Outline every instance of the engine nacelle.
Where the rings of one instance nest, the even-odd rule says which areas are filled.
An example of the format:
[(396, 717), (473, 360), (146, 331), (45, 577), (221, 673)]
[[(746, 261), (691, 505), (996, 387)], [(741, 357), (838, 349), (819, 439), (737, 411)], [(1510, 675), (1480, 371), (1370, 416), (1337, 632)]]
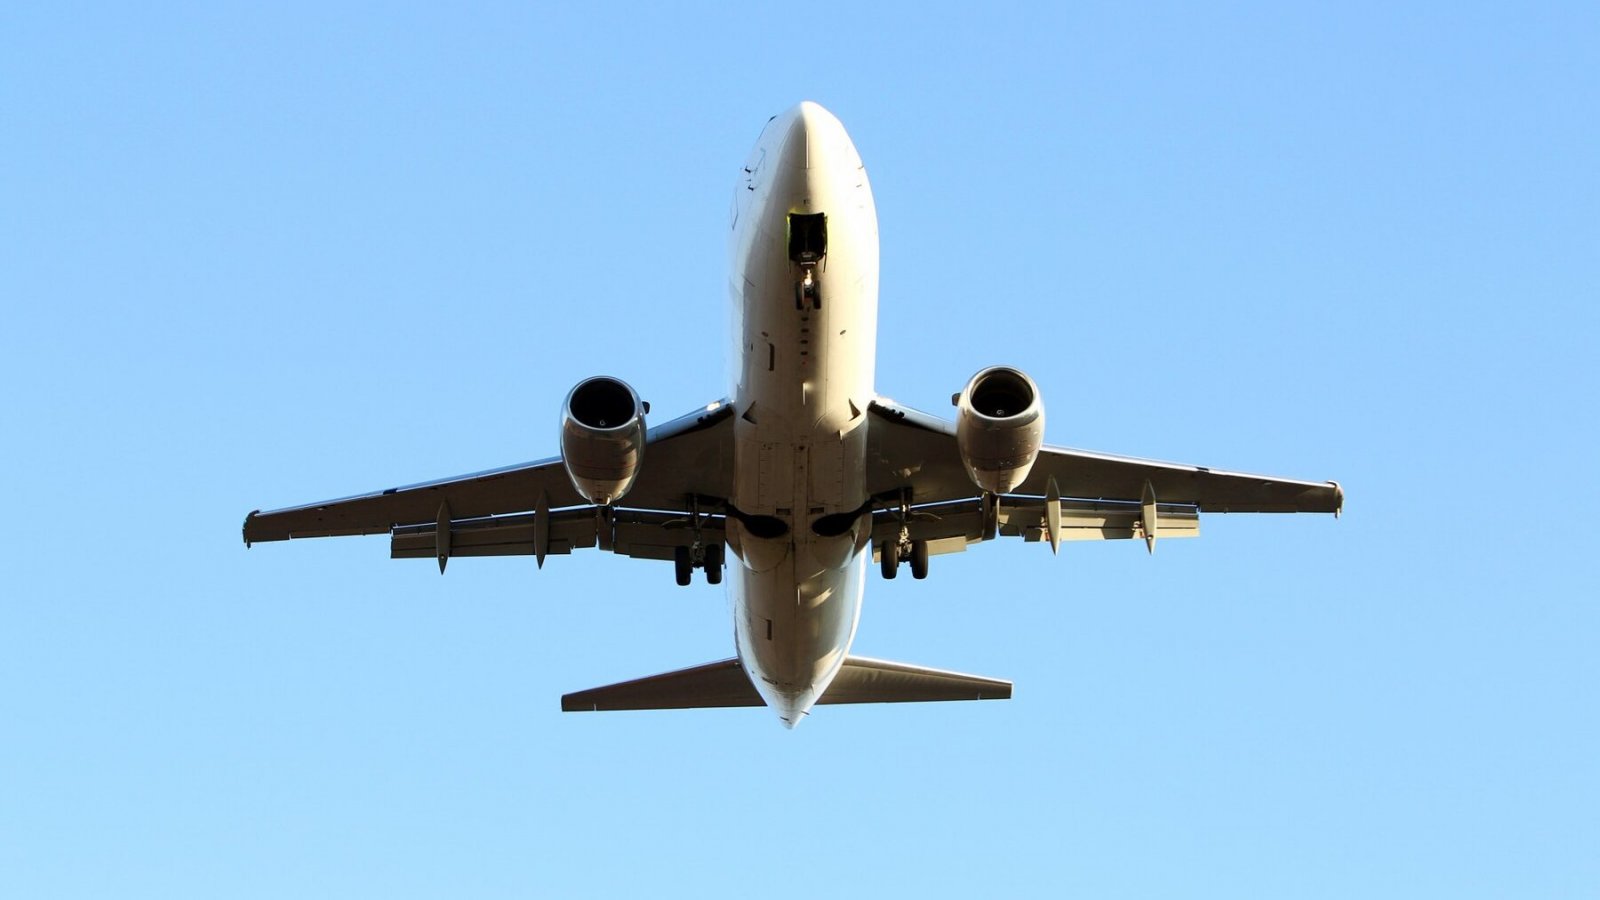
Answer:
[(560, 441), (563, 464), (571, 482), (579, 494), (592, 503), (609, 506), (624, 496), (631, 487), (640, 468), (646, 437), (645, 414), (648, 408), (629, 385), (617, 378), (598, 376), (581, 382), (568, 394), (563, 408)]
[(1011, 491), (1026, 479), (1042, 445), (1045, 422), (1044, 410), (1037, 386), (1025, 373), (1009, 367), (990, 367), (978, 372), (956, 398), (958, 448), (969, 477), (981, 489), (999, 494)]

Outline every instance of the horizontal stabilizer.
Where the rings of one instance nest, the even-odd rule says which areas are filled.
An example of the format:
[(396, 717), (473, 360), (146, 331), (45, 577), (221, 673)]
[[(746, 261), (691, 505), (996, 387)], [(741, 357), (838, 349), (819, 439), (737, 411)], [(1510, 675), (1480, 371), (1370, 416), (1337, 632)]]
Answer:
[(848, 658), (835, 679), (818, 702), (824, 704), (951, 701), (957, 700), (1010, 699), (1013, 685), (1008, 681), (869, 658), (852, 656)]
[[(563, 695), (563, 711), (584, 711), (764, 706), (764, 702), (735, 658)], [(848, 658), (818, 704), (1010, 699), (1013, 686), (1008, 681), (855, 656)]]
[(720, 661), (564, 695), (562, 699), (562, 711), (584, 711), (763, 706), (764, 702), (744, 672), (736, 657)]

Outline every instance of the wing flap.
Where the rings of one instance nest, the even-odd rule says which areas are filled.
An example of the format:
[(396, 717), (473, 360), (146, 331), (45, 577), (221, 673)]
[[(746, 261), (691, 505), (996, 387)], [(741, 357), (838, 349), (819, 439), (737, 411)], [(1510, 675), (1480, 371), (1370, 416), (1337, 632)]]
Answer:
[[(551, 512), (547, 554), (560, 555), (598, 546), (602, 527), (609, 527), (613, 552), (633, 558), (671, 560), (676, 546), (693, 547), (696, 534), (685, 514), (658, 511), (623, 509), (612, 510), (609, 526), (603, 526), (592, 506)], [(452, 521), (450, 525), (449, 555), (465, 557), (535, 555), (535, 514), (511, 515)], [(439, 527), (434, 523), (394, 527), (391, 533), (391, 558), (436, 558)], [(724, 516), (702, 514), (699, 519), (700, 540), (704, 543), (722, 543), (724, 539)]]
[[(1144, 522), (1142, 505), (1136, 503), (1103, 501), (1061, 500), (1061, 541), (1139, 539), (1154, 536), (1163, 538), (1195, 537), (1199, 536), (1199, 513), (1195, 506), (1183, 504), (1157, 504), (1155, 535), (1151, 535)], [(1001, 501), (999, 534), (1020, 537), (1029, 542), (1048, 540), (1045, 499), (1008, 497)]]
[[(1140, 539), (1147, 537), (1142, 506), (1138, 502), (1061, 499), (1061, 541)], [(928, 540), (930, 555), (959, 552), (982, 540), (982, 501), (975, 499), (912, 508), (912, 516), (906, 527), (910, 540)], [(999, 500), (998, 533), (1003, 536), (1019, 537), (1028, 542), (1047, 540), (1046, 498), (1008, 495)], [(1161, 538), (1197, 537), (1200, 533), (1198, 508), (1187, 504), (1158, 503), (1156, 535)], [(895, 511), (874, 512), (873, 534), (875, 551), (882, 541), (898, 536), (900, 523)]]
[[(449, 555), (467, 557), (533, 555), (535, 551), (535, 527), (532, 513), (455, 521), (450, 522)], [(573, 550), (594, 547), (598, 541), (595, 517), (590, 507), (553, 512), (547, 553), (553, 555), (570, 554)], [(391, 558), (436, 558), (439, 529), (436, 524), (398, 526), (391, 531)]]

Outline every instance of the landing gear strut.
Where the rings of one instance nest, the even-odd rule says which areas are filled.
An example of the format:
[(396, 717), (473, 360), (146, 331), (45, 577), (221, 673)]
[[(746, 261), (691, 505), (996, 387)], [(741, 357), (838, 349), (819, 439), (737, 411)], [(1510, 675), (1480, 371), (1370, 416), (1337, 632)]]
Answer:
[(919, 580), (926, 579), (929, 568), (929, 548), (926, 540), (911, 540), (909, 533), (908, 523), (911, 517), (909, 495), (903, 495), (897, 515), (899, 525), (898, 536), (881, 541), (879, 548), (881, 569), (884, 579), (893, 579), (903, 558), (909, 557), (913, 578)]
[(982, 523), (981, 540), (986, 541), (995, 539), (998, 535), (999, 515), (999, 503), (998, 496), (989, 492), (984, 492), (981, 501), (981, 511)]

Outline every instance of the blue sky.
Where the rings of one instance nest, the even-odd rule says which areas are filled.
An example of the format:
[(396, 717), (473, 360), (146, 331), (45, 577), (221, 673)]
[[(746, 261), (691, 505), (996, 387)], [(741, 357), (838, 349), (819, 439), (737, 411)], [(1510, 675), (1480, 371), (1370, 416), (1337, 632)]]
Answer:
[[(0, 519), (0, 896), (17, 897), (673, 896), (745, 890), (769, 896), (1568, 897), (1600, 895), (1600, 615), (1591, 535), (1600, 253), (1600, 15), (1592, 4), (1238, 5), (938, 5), (634, 8), (220, 5), (9, 7), (0, 13), (0, 339), (9, 514)], [(981, 365), (1020, 365), (1043, 387), (1052, 443), (1345, 483), (1345, 518), (1207, 517), (1201, 539), (1160, 545), (990, 546), (936, 561), (931, 580), (869, 583), (858, 652), (1015, 679), (1012, 702), (823, 709), (792, 733), (758, 710), (562, 716), (560, 693), (728, 655), (732, 629), (718, 588), (675, 589), (664, 566), (601, 556), (458, 561), (442, 579), (430, 561), (391, 562), (381, 537), (242, 548), (244, 512), (551, 455), (559, 398), (584, 375), (617, 373), (668, 415), (725, 392), (725, 227), (734, 174), (767, 117), (806, 97), (830, 107), (850, 131), (872, 174), (883, 233), (879, 389), (934, 412)]]

